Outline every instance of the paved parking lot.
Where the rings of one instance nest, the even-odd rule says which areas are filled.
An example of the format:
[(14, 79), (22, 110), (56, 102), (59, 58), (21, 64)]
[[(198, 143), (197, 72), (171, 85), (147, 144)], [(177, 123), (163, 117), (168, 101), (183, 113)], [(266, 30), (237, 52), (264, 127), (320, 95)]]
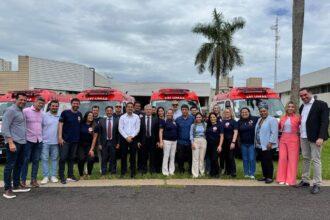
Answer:
[(110, 187), (68, 187), (64, 188), (52, 187), (45, 187), (33, 190), (29, 193), (20, 193), (16, 199), (10, 200), (0, 199), (0, 207), (1, 219), (90, 219), (208, 219), (329, 219), (330, 213), (330, 187), (322, 187), (322, 193), (318, 195), (311, 195), (307, 189), (298, 189), (290, 187), (255, 187), (203, 186), (174, 186), (128, 186), (122, 187), (118, 186)]

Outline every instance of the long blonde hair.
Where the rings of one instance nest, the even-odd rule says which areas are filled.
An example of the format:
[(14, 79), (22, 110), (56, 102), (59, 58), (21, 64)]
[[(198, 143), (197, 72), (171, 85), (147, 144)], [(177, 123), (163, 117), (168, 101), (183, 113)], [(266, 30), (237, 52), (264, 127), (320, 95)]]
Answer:
[(285, 106), (285, 111), (282, 115), (282, 117), (288, 116), (288, 107), (290, 104), (294, 105), (294, 109), (295, 109), (294, 115), (299, 116), (299, 114), (297, 110), (298, 110), (296, 104), (292, 101), (291, 100), (287, 102)]

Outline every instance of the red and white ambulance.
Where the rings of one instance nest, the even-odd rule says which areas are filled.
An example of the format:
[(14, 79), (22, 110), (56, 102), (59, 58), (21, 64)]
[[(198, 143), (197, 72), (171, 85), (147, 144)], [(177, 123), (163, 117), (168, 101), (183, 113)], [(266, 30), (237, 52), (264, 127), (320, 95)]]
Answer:
[(4, 139), (1, 133), (2, 122), (2, 118), (5, 110), (9, 107), (14, 104), (15, 100), (15, 97), (17, 93), (25, 93), (27, 96), (27, 102), (25, 106), (25, 107), (29, 107), (32, 106), (37, 97), (40, 96), (44, 98), (46, 102), (45, 106), (44, 111), (47, 111), (47, 107), (49, 102), (52, 100), (57, 100), (60, 102), (59, 111), (59, 115), (63, 110), (71, 108), (70, 101), (72, 97), (73, 96), (67, 95), (62, 95), (50, 90), (36, 89), (32, 89), (34, 90), (28, 90), (10, 91), (8, 92), (4, 95), (0, 96), (0, 158), (5, 158), (5, 154)]
[(88, 89), (83, 91), (77, 95), (77, 97), (81, 102), (79, 110), (83, 115), (88, 111), (92, 111), (91, 110), (94, 105), (99, 106), (100, 110), (99, 115), (102, 117), (106, 115), (105, 112), (105, 107), (110, 106), (114, 107), (117, 103), (121, 104), (123, 112), (127, 102), (133, 102), (136, 100), (131, 96), (127, 95), (127, 94), (115, 89), (107, 88), (91, 88), (93, 89)]
[(157, 107), (162, 107), (166, 110), (172, 107), (172, 103), (171, 102), (176, 99), (179, 103), (179, 108), (178, 106), (179, 110), (183, 104), (186, 104), (190, 107), (197, 107), (197, 108), (201, 113), (201, 108), (197, 94), (195, 92), (188, 89), (167, 88), (165, 89), (160, 89), (157, 91), (152, 93), (151, 97), (150, 102), (151, 105)]
[(284, 112), (284, 107), (282, 103), (278, 94), (273, 90), (269, 88), (263, 87), (235, 87), (226, 92), (218, 94), (214, 97), (211, 103), (210, 109), (211, 111), (214, 105), (218, 104), (222, 110), (227, 107), (231, 107), (234, 111), (236, 120), (239, 118), (240, 109), (243, 107), (247, 107), (250, 109), (252, 116), (259, 116), (259, 112), (258, 107), (260, 102), (267, 102), (269, 109), (269, 114), (275, 117), (275, 118), (279, 118)]

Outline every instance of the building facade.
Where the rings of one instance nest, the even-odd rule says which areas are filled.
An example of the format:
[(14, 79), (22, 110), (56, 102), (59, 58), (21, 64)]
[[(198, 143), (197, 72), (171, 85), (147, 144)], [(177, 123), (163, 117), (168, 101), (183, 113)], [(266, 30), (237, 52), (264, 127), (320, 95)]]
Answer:
[(0, 72), (0, 94), (3, 94), (11, 90), (38, 89), (47, 89), (66, 92), (76, 93), (88, 88), (95, 86), (104, 87), (109, 87), (110, 83), (107, 78), (99, 74), (95, 73), (95, 69), (83, 65), (34, 57), (24, 56), (18, 56), (18, 71), (4, 71)]
[[(306, 87), (310, 89), (313, 94), (318, 98), (316, 99), (322, 100), (328, 103), (329, 107), (330, 105), (330, 67), (323, 69), (313, 72), (307, 74), (301, 75), (301, 78), (300, 87)], [(290, 100), (291, 90), (291, 79), (287, 80), (277, 83), (277, 92), (280, 94), (282, 102), (284, 105)]]
[(11, 71), (12, 69), (12, 63), (10, 61), (6, 61), (6, 60), (0, 58), (0, 71)]

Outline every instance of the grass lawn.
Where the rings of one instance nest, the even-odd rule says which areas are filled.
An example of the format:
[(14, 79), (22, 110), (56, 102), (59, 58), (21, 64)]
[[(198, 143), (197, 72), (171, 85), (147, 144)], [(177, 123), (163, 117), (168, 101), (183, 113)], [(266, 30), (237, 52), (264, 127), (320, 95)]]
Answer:
[[(330, 140), (328, 140), (322, 150), (322, 175), (324, 180), (330, 180)], [(170, 178), (164, 176), (161, 174), (155, 174), (151, 175), (151, 174), (142, 175), (138, 173), (136, 176), (136, 179), (163, 179)], [(236, 179), (244, 179), (243, 172), (243, 165), (242, 160), (236, 158), (237, 174)], [(100, 175), (99, 170), (101, 169), (98, 162), (94, 164), (94, 169), (92, 174), (91, 179), (99, 179)], [(107, 176), (107, 178), (112, 179), (119, 179), (120, 177), (119, 172), (120, 174), (120, 159), (117, 162), (117, 175)], [(192, 178), (190, 174), (187, 172), (183, 174), (176, 173), (172, 178), (176, 178), (180, 179), (185, 178)], [(257, 162), (257, 169), (256, 176), (257, 178), (261, 176), (261, 169), (260, 162)], [(0, 163), (0, 179), (3, 180), (3, 176), (4, 162)], [(301, 175), (301, 157), (300, 160), (298, 174), (298, 180)], [(42, 179), (41, 170), (41, 162), (38, 174), (38, 179), (40, 180)], [(75, 176), (79, 177), (77, 166), (75, 163)], [(129, 171), (124, 178), (130, 179)], [(229, 179), (230, 177), (221, 176), (221, 179)], [(275, 162), (275, 175), (276, 175), (277, 162)], [(209, 176), (202, 177), (200, 178), (206, 179), (210, 178)], [(30, 166), (28, 179), (31, 171), (31, 170)]]

